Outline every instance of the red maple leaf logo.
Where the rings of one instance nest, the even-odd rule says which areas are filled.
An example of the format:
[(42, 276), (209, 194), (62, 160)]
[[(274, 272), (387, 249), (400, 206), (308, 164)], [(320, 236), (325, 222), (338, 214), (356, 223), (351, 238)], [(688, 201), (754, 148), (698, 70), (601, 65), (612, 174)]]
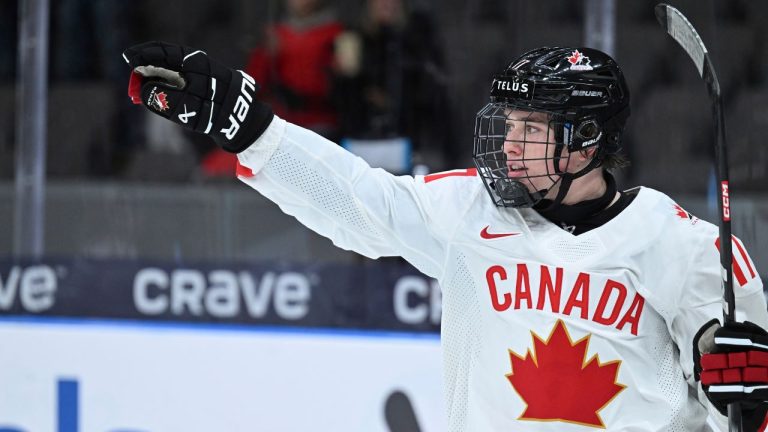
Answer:
[(566, 58), (570, 63), (574, 65), (578, 64), (581, 60), (582, 54), (577, 50), (575, 50), (570, 57)]
[(676, 211), (676, 215), (682, 219), (690, 219), (690, 218), (689, 214), (679, 205), (675, 203), (674, 208)]
[(512, 371), (506, 377), (527, 406), (518, 420), (559, 421), (604, 428), (605, 426), (598, 412), (610, 403), (626, 386), (617, 382), (618, 371), (621, 364), (619, 360), (601, 363), (597, 354), (585, 362), (590, 334), (573, 343), (563, 320), (558, 320), (551, 334), (545, 341), (532, 332), (534, 343), (534, 354), (529, 349), (524, 358), (509, 350)]
[(156, 95), (157, 104), (158, 104), (160, 110), (163, 111), (168, 110), (169, 106), (167, 99), (167, 95), (163, 92), (157, 92)]

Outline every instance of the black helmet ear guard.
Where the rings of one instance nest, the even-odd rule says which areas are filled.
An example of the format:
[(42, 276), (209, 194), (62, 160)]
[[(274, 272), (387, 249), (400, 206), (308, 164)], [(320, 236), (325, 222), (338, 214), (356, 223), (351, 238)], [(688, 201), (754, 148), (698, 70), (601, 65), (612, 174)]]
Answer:
[[(509, 64), (502, 74), (495, 76), (492, 83), (489, 103), (476, 114), (473, 157), (479, 172), (495, 204), (506, 207), (531, 207), (540, 201), (555, 184), (562, 181), (556, 204), (562, 201), (572, 181), (599, 166), (606, 155), (616, 153), (620, 150), (622, 132), (629, 114), (629, 91), (620, 68), (612, 58), (603, 52), (588, 48), (545, 47), (528, 52)], [(502, 125), (510, 120), (507, 115), (512, 112), (545, 113), (549, 119), (549, 128), (555, 133), (547, 143), (518, 139), (518, 145), (540, 144), (555, 146), (547, 162), (547, 174), (510, 177), (507, 156), (504, 151), (504, 144), (510, 142)], [(595, 147), (596, 151), (589, 164), (576, 173), (562, 172), (559, 162), (573, 153)], [(537, 190), (530, 179), (547, 176), (553, 183), (545, 189)], [(517, 161), (523, 164), (533, 161), (524, 154)]]

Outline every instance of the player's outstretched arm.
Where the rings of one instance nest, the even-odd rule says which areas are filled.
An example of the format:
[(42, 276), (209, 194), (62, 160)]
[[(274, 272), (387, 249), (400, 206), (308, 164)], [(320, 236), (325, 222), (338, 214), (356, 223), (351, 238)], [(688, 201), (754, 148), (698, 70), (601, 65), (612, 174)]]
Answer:
[(271, 108), (254, 97), (259, 87), (253, 78), (243, 72), (229, 68), (212, 59), (203, 51), (179, 45), (156, 41), (136, 45), (127, 49), (122, 55), (133, 70), (129, 86), (129, 94), (134, 103), (146, 106), (150, 111), (189, 129), (211, 136), (217, 144), (225, 150), (234, 153), (239, 153), (252, 144), (267, 128), (273, 117)]
[(373, 169), (361, 159), (314, 133), (274, 116), (270, 107), (256, 99), (258, 84), (247, 74), (222, 65), (200, 50), (162, 42), (151, 42), (128, 48), (123, 56), (132, 68), (129, 94), (134, 102), (186, 128), (209, 135), (223, 149), (237, 154), (239, 164), (237, 173), (240, 179), (280, 206), (282, 211), (297, 218), (304, 225), (333, 241), (337, 246), (374, 258), (381, 256), (402, 256), (427, 275), (438, 277), (442, 273), (447, 236), (455, 231), (451, 225), (460, 222), (460, 217), (439, 217), (435, 215), (456, 215), (460, 210), (435, 208), (432, 203), (469, 208), (469, 197), (458, 201), (451, 181), (436, 182), (427, 186), (426, 181), (408, 176), (396, 177), (380, 169)]

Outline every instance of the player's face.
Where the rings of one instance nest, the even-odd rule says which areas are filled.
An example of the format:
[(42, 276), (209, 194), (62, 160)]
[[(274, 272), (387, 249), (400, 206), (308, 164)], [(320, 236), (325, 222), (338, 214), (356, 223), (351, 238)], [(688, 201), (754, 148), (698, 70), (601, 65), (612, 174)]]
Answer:
[[(508, 176), (519, 180), (528, 187), (529, 191), (533, 192), (544, 189), (549, 189), (560, 177), (554, 167), (555, 135), (548, 114), (539, 112), (533, 112), (518, 110), (508, 110), (506, 114), (506, 129), (503, 150), (505, 155), (508, 172)], [(560, 161), (560, 168), (564, 171), (568, 159), (563, 157)]]

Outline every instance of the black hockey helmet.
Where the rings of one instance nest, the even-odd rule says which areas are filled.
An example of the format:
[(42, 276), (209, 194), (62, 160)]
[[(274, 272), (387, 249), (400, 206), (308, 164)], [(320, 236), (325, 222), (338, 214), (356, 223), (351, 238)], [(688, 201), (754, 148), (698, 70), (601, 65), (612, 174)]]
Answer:
[[(473, 157), (479, 173), (496, 205), (507, 207), (530, 207), (541, 201), (554, 184), (561, 180), (560, 189), (554, 205), (563, 200), (572, 181), (599, 166), (607, 155), (617, 153), (620, 149), (622, 131), (629, 115), (629, 92), (622, 71), (612, 58), (599, 50), (588, 48), (545, 47), (527, 52), (509, 64), (501, 74), (494, 77), (491, 88), (490, 101), (476, 116)], [(508, 132), (511, 112), (545, 113), (549, 126), (547, 139), (535, 141), (524, 138), (510, 139)], [(551, 146), (555, 149), (546, 153), (548, 157), (510, 159), (504, 150), (504, 145), (513, 141), (522, 146), (533, 144)], [(561, 162), (569, 162), (570, 153), (595, 147), (596, 151), (590, 163), (579, 171), (572, 173), (561, 169)], [(547, 173), (509, 176), (513, 162), (518, 165), (546, 159)], [(533, 181), (537, 177), (547, 177), (552, 181), (549, 186), (543, 188), (540, 181)]]

